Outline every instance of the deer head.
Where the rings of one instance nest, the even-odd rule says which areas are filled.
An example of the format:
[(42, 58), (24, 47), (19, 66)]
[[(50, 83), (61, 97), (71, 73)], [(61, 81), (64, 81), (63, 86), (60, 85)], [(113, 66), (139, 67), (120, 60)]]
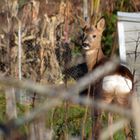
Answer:
[(101, 48), (101, 40), (102, 34), (104, 30), (105, 26), (105, 22), (104, 18), (103, 18), (99, 20), (96, 26), (94, 25), (90, 26), (88, 25), (84, 27), (84, 28), (83, 44), (82, 45), (83, 49), (87, 51), (90, 50)]
[(105, 22), (104, 18), (103, 18), (98, 21), (96, 26), (94, 25), (90, 26), (86, 25), (84, 29), (83, 40), (82, 47), (85, 52), (85, 57), (89, 72), (90, 71), (92, 70), (94, 66), (97, 62), (98, 61), (104, 57), (104, 55), (102, 51), (101, 44), (101, 40), (102, 34), (104, 30), (105, 26)]

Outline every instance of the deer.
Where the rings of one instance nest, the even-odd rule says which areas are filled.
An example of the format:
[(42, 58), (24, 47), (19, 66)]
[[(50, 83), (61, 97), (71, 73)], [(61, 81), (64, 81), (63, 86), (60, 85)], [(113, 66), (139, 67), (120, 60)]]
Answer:
[[(102, 77), (93, 85), (90, 85), (93, 87), (91, 92), (90, 90), (90, 92), (95, 100), (98, 100), (103, 102), (109, 105), (114, 104), (116, 104), (122, 107), (127, 108), (131, 108), (130, 97), (132, 96), (133, 90), (133, 76), (128, 67), (122, 63), (120, 61), (120, 63), (114, 71)], [(101, 18), (97, 23), (96, 25), (86, 25), (83, 29), (83, 37), (82, 46), (84, 53), (84, 55), (88, 70), (88, 72), (95, 71), (93, 70), (106, 62), (110, 60), (103, 52), (102, 50), (101, 41), (104, 29), (105, 29), (105, 19)], [(93, 130), (92, 133), (92, 139), (97, 140), (99, 139), (99, 136), (102, 128), (101, 117), (103, 110), (93, 107), (93, 111), (92, 116), (94, 120), (93, 127), (92, 125)], [(132, 139), (130, 135), (131, 133), (130, 129), (127, 125), (125, 128), (125, 135), (127, 140), (128, 140)], [(108, 115), (108, 123), (110, 122), (111, 124), (113, 117), (112, 115)], [(113, 139), (113, 136), (110, 136), (110, 139)]]

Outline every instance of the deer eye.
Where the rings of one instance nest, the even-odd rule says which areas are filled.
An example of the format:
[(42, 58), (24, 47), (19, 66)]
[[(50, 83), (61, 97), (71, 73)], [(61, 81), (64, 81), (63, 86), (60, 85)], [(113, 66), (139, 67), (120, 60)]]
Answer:
[(94, 38), (96, 38), (96, 35), (91, 36)]

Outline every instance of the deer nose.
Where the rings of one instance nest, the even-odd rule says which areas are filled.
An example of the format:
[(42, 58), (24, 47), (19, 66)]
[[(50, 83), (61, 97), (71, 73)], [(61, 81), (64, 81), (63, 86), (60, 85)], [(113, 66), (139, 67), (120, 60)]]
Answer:
[(88, 43), (83, 43), (82, 46), (83, 49), (88, 50), (90, 47)]

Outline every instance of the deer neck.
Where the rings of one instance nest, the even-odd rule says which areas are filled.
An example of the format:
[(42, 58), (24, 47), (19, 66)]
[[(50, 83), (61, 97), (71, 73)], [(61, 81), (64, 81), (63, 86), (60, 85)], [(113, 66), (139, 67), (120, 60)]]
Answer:
[(95, 65), (96, 64), (103, 58), (105, 57), (101, 48), (97, 48), (92, 50), (87, 50), (85, 53), (85, 57), (88, 69), (88, 71), (91, 71)]

